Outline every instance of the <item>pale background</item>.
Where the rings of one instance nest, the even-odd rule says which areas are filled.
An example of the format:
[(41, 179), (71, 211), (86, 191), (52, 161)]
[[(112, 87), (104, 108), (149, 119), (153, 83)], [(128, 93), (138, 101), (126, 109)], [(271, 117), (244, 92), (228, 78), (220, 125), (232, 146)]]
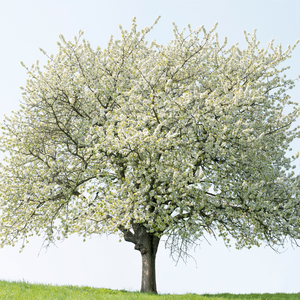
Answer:
[[(137, 1), (47, 0), (0, 0), (0, 35), (1, 39), (0, 56), (0, 117), (17, 109), (21, 98), (19, 86), (25, 85), (26, 73), (20, 64), (21, 60), (29, 65), (39, 59), (41, 64), (47, 60), (39, 50), (40, 46), (49, 53), (56, 53), (58, 36), (62, 34), (68, 39), (73, 39), (80, 29), (85, 32), (84, 38), (90, 41), (93, 47), (99, 45), (104, 47), (110, 35), (119, 36), (118, 24), (122, 24), (124, 28), (129, 28), (133, 17), (136, 15), (139, 29), (150, 26), (158, 15), (163, 16), (148, 38), (154, 38), (161, 43), (167, 43), (172, 37), (172, 20), (181, 28), (190, 23), (194, 29), (203, 23), (208, 30), (217, 22), (220, 39), (226, 35), (230, 45), (237, 42), (244, 47), (243, 29), (253, 33), (254, 28), (258, 28), (258, 37), (263, 47), (273, 38), (285, 48), (300, 38), (300, 0), (224, 0), (172, 1), (162, 0)], [(221, 241), (212, 240), (211, 246), (204, 242), (192, 253), (197, 262), (197, 267), (193, 260), (189, 260), (187, 265), (180, 263), (176, 266), (161, 242), (157, 260), (157, 284), (159, 293), (214, 293), (229, 292), (234, 293), (273, 292), (300, 292), (300, 249), (294, 249), (288, 244), (285, 253), (277, 254), (268, 248), (254, 248), (250, 250), (228, 250)], [(141, 262), (139, 252), (133, 250), (133, 244), (123, 242), (118, 244), (118, 238), (114, 236), (100, 238), (96, 236), (84, 243), (81, 238), (75, 236), (62, 243), (41, 251), (42, 240), (34, 238), (20, 255), (17, 247), (6, 247), (0, 250), (0, 279), (11, 280), (22, 280), (37, 283), (84, 285), (117, 289), (140, 290)], [(296, 78), (300, 73), (300, 45), (288, 63), (292, 67), (288, 74), (291, 78)], [(300, 101), (300, 81), (290, 94), (295, 101)], [(296, 142), (292, 145), (296, 151), (300, 144)]]

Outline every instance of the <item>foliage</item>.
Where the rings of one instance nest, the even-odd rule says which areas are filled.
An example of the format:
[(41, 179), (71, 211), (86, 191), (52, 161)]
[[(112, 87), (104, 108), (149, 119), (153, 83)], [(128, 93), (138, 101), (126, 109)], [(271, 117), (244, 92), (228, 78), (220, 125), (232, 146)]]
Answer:
[(293, 159), (285, 156), (291, 142), (299, 135), (299, 127), (292, 127), (299, 114), (299, 104), (291, 102), (286, 92), (294, 86), (294, 81), (285, 77), (284, 72), (287, 68), (277, 67), (289, 57), (295, 45), (284, 51), (272, 41), (264, 48), (260, 48), (255, 34), (244, 33), (248, 45), (243, 51), (236, 44), (228, 48), (226, 38), (223, 44), (219, 43), (216, 27), (207, 32), (203, 26), (193, 31), (188, 25), (188, 33), (180, 32), (174, 24), (174, 38), (166, 45), (159, 45), (154, 41), (148, 44), (145, 38), (151, 28), (138, 31), (134, 19), (130, 32), (121, 29), (122, 38), (116, 41), (111, 38), (106, 48), (93, 50), (87, 41), (81, 39), (82, 31), (74, 42), (67, 42), (62, 35), (57, 55), (49, 55), (47, 64), (41, 69), (38, 62), (27, 70), (29, 78), (23, 92), (23, 102), (19, 111), (6, 118), (2, 126), (1, 149), (8, 154), (1, 167), (0, 181), (0, 234), (2, 245), (14, 245), (16, 241), (36, 234), (41, 235), (50, 243), (74, 233), (84, 235), (110, 233), (126, 234), (135, 226), (141, 225), (158, 237), (165, 235), (172, 254), (178, 257), (185, 253), (189, 244), (202, 238), (206, 234), (219, 234), (227, 243), (232, 236), (238, 248), (249, 247), (265, 241), (272, 247), (281, 246), (288, 237), (296, 242), (300, 234), (299, 177), (293, 174)]

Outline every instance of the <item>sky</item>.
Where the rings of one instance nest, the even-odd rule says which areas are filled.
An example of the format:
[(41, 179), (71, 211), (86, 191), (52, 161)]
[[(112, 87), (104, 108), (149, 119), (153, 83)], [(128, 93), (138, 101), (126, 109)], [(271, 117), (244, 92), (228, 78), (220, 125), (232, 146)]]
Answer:
[[(172, 37), (172, 21), (181, 29), (190, 23), (193, 29), (203, 24), (209, 30), (218, 21), (218, 31), (220, 40), (227, 36), (229, 45), (239, 43), (242, 49), (245, 45), (243, 31), (252, 32), (256, 28), (261, 47), (265, 47), (271, 39), (275, 38), (275, 44), (282, 43), (283, 49), (300, 39), (300, 0), (186, 0), (182, 1), (170, 0), (133, 0), (84, 0), (11, 0), (0, 2), (0, 119), (18, 109), (21, 99), (20, 86), (25, 86), (27, 77), (25, 69), (21, 66), (20, 60), (29, 66), (37, 60), (42, 64), (46, 62), (45, 56), (39, 50), (39, 46), (49, 53), (56, 54), (59, 35), (63, 34), (67, 40), (72, 40), (79, 30), (84, 30), (84, 38), (90, 42), (92, 47), (105, 46), (110, 36), (119, 37), (119, 24), (129, 30), (133, 17), (137, 18), (138, 29), (150, 26), (160, 14), (161, 19), (149, 35), (148, 40), (156, 39), (158, 43), (166, 44)], [(157, 256), (157, 285), (159, 293), (247, 293), (282, 292), (291, 293), (300, 292), (300, 248), (294, 249), (288, 243), (280, 255), (267, 247), (238, 250), (226, 248), (221, 240), (209, 239), (210, 243), (203, 241), (197, 249), (190, 249), (194, 259), (188, 260), (187, 264), (180, 262), (176, 265), (170, 257), (162, 241)], [(141, 273), (141, 260), (140, 253), (134, 250), (134, 245), (126, 242), (118, 243), (118, 236), (100, 237), (95, 235), (84, 243), (82, 237), (74, 236), (46, 250), (42, 248), (42, 240), (35, 236), (20, 254), (18, 245), (13, 248), (9, 246), (0, 249), (0, 280), (23, 280), (33, 283), (80, 285), (130, 290), (135, 291), (140, 289)], [(287, 63), (292, 68), (285, 73), (294, 80), (300, 73), (300, 45), (297, 46), (292, 57)], [(300, 81), (290, 93), (292, 100), (300, 102)], [(300, 143), (297, 141), (292, 144), (296, 151)]]

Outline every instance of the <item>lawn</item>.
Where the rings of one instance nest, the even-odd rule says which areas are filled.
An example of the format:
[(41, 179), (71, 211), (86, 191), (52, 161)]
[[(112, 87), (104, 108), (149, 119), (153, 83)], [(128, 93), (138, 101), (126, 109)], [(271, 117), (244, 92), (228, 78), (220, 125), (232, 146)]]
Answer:
[(258, 300), (267, 300), (276, 299), (280, 300), (289, 299), (300, 299), (300, 293), (296, 294), (250, 294), (242, 295), (228, 294), (206, 295), (189, 294), (179, 295), (164, 294), (160, 295), (152, 295), (135, 292), (129, 292), (121, 290), (113, 290), (102, 288), (81, 287), (75, 286), (56, 286), (37, 284), (31, 284), (24, 282), (14, 282), (0, 281), (0, 299), (3, 300), (24, 300), (38, 300), (42, 299), (65, 300), (70, 299), (74, 300), (81, 299), (85, 300), (100, 299), (139, 299), (141, 300), (146, 299), (157, 300), (155, 299), (163, 300), (167, 299), (178, 300), (222, 300), (232, 299), (239, 300), (245, 299)]

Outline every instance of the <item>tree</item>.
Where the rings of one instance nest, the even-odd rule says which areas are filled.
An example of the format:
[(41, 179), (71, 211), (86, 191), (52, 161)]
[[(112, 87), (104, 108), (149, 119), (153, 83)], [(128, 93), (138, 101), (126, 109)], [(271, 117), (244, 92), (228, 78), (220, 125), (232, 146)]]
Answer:
[(221, 237), (229, 244), (230, 237), (234, 238), (237, 248), (259, 245), (263, 241), (276, 250), (288, 239), (296, 243), (300, 236), (299, 176), (292, 171), (294, 158), (287, 157), (286, 153), (294, 139), (299, 136), (299, 127), (293, 126), (299, 114), (299, 104), (291, 102), (286, 91), (294, 86), (296, 80), (286, 79), (284, 72), (288, 67), (278, 69), (278, 65), (290, 57), (295, 44), (284, 52), (271, 41), (266, 48), (260, 48), (255, 34), (245, 34), (247, 45), (246, 50), (240, 50), (237, 44), (230, 47), (226, 46), (227, 40), (220, 46), (215, 26), (207, 33), (203, 26), (193, 31), (189, 25), (187, 34), (174, 26), (174, 39), (166, 45), (160, 45), (153, 41), (149, 46), (144, 38), (152, 27), (137, 32), (135, 18), (129, 32), (121, 28), (122, 40), (110, 39), (106, 48), (93, 50), (87, 41), (81, 39), (82, 31), (74, 42), (67, 42), (62, 35), (58, 55), (50, 55), (42, 71), (38, 63), (27, 69), (29, 78), (23, 92), (23, 101), (19, 110), (5, 119), (2, 125), (1, 149), (8, 154), (1, 165), (0, 184), (0, 234), (2, 246), (14, 244), (23, 238), (23, 246), (31, 235), (42, 235), (48, 245), (75, 232), (84, 237), (94, 234), (117, 233), (127, 241), (133, 243), (142, 256), (142, 292), (157, 293), (155, 275), (155, 257), (161, 237), (167, 237), (166, 245), (175, 259), (185, 258), (189, 246), (208, 234)]

